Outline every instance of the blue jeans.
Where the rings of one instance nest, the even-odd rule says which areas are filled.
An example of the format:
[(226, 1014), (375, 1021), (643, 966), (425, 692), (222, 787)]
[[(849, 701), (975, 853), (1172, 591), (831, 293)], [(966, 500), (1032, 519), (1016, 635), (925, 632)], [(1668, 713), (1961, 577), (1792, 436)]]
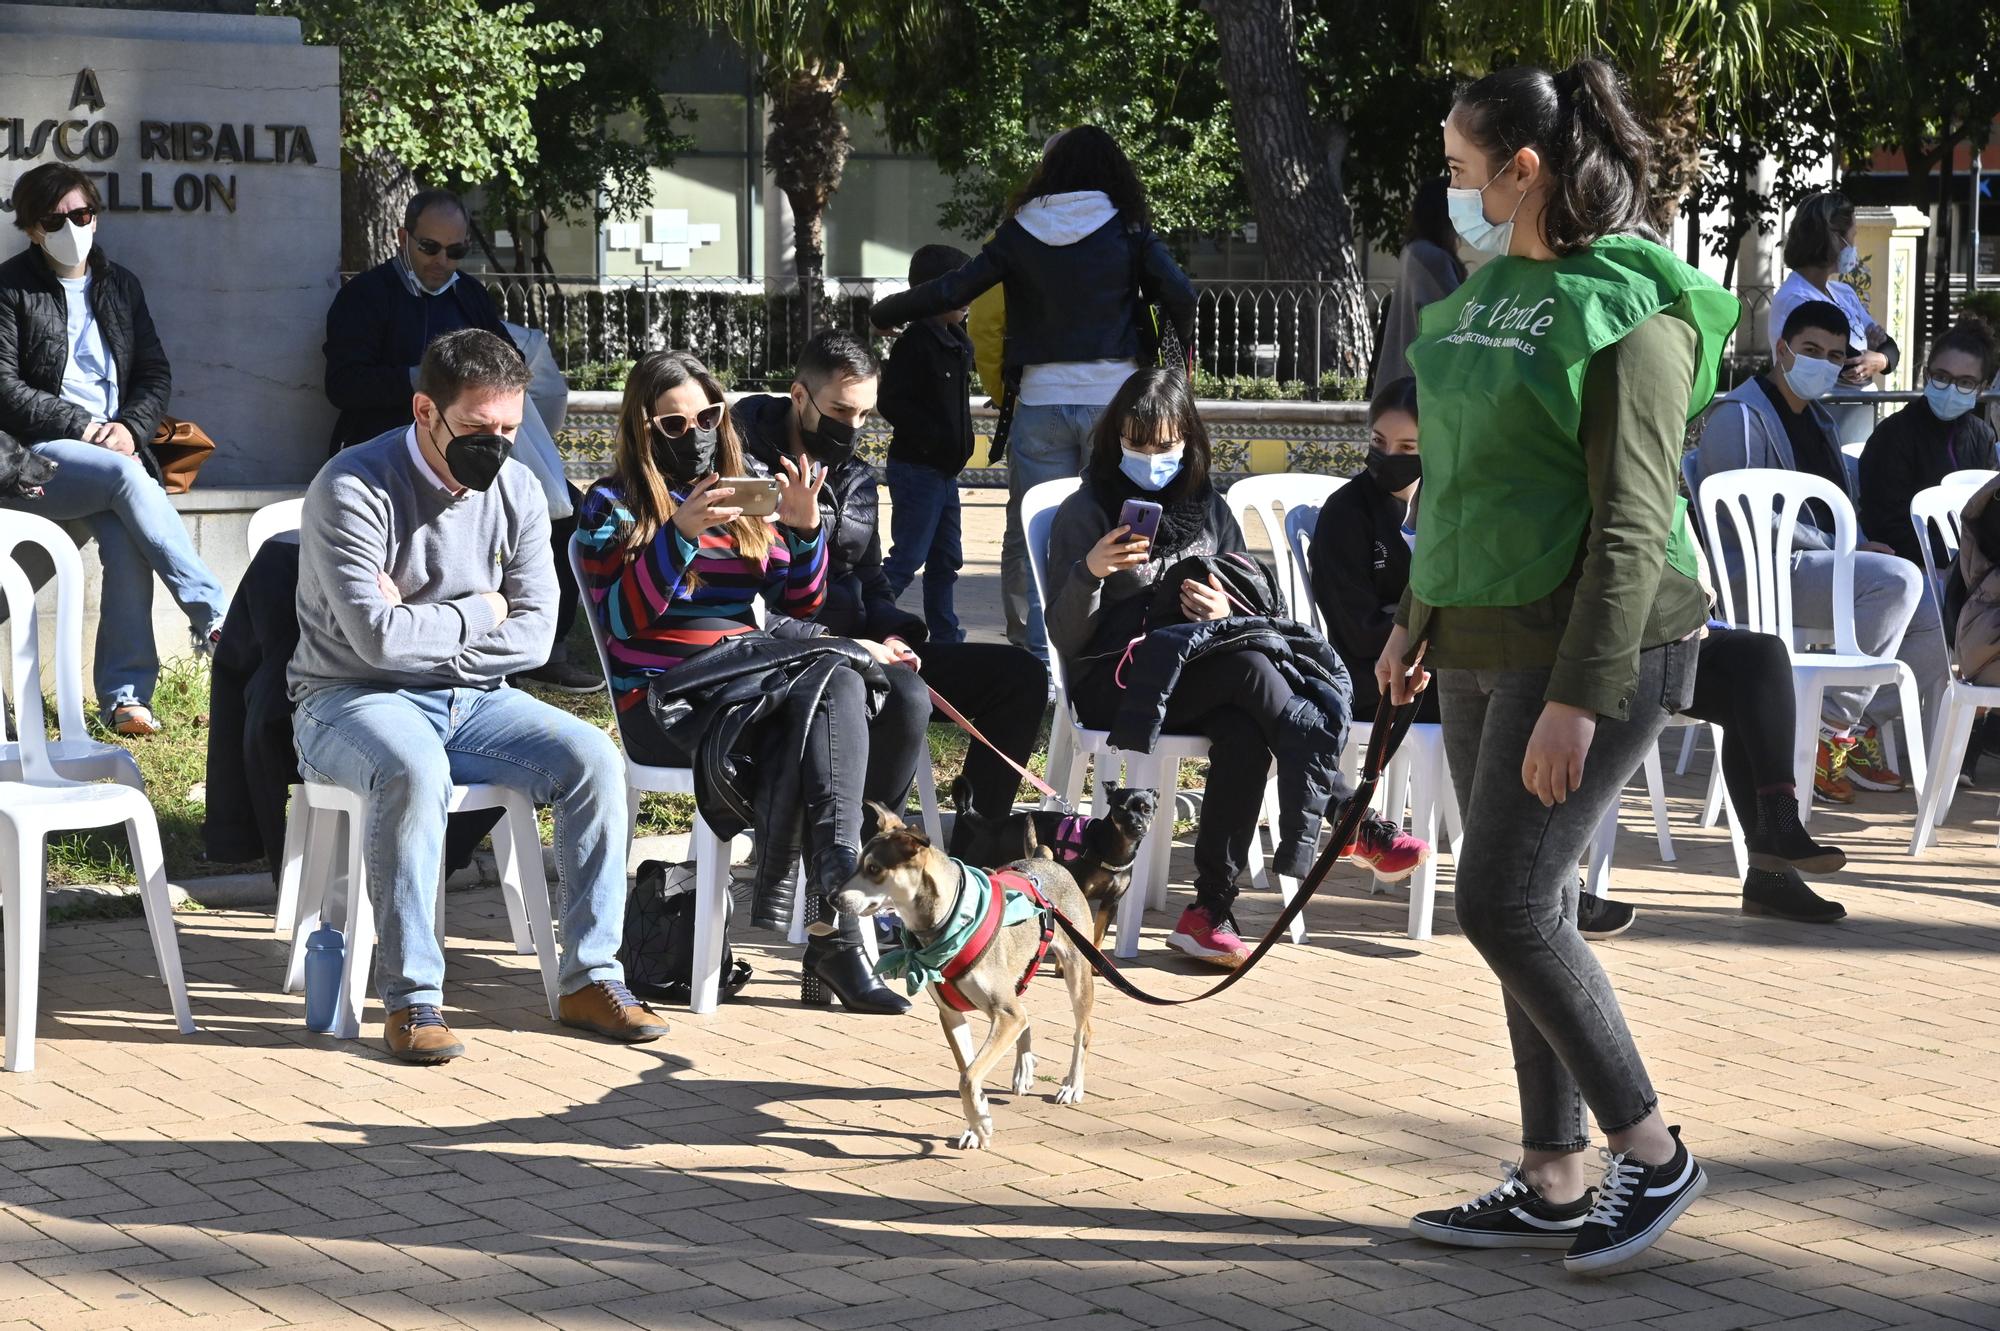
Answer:
[(930, 642), (957, 643), (965, 638), (953, 606), (953, 590), (962, 561), (961, 508), (957, 478), (933, 467), (891, 459), (887, 462), (886, 477), (892, 500), (891, 531), (892, 549), (882, 565), (891, 596), (900, 597), (921, 567), (923, 571), (923, 605)]
[(596, 727), (513, 688), (406, 690), (345, 686), (317, 690), (295, 708), (295, 745), (308, 779), (366, 795), (368, 875), (377, 931), (376, 982), (386, 1010), (393, 1013), (416, 1003), (441, 1004), (445, 962), (434, 925), (450, 790), (454, 784), (494, 784), (520, 791), (538, 804), (553, 805), (558, 892), (556, 915), (562, 947), (558, 986), (566, 995), (599, 980), (623, 980), (616, 954), (621, 941), (626, 880), (627, 797), (622, 760), (609, 737)]
[(1021, 509), (1023, 495), (1036, 484), (1080, 475), (1089, 456), (1091, 433), (1104, 410), (1102, 406), (1058, 405), (1020, 405), (1014, 412), (1008, 443), (1009, 496), (1002, 548), (1003, 597), (1009, 642), (1025, 647), (1046, 664), (1049, 656), (1041, 605), (1030, 574)]
[(7, 500), (5, 506), (64, 523), (81, 522), (97, 543), (102, 578), (92, 680), (106, 720), (118, 705), (150, 703), (161, 665), (152, 630), (153, 575), (157, 573), (189, 620), (194, 639), (203, 641), (226, 617), (226, 597), (216, 579), (199, 558), (185, 524), (167, 496), (136, 459), (79, 440), (63, 439), (32, 445), (34, 452), (59, 465), (40, 499)]

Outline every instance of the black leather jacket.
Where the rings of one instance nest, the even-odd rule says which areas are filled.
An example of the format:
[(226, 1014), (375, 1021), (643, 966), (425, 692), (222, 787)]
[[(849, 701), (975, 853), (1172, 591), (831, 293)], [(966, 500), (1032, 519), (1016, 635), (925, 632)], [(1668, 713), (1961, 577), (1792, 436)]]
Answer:
[[(916, 645), (928, 638), (924, 618), (897, 608), (882, 570), (878, 482), (872, 467), (856, 456), (832, 465), (820, 496), (821, 523), (827, 535), (828, 562), (825, 601), (815, 620), (833, 635), (881, 640), (894, 635)], [(754, 395), (737, 400), (729, 410), (744, 441), (748, 466), (759, 475), (779, 475), (779, 459), (789, 452), (790, 397), (777, 395)]]
[[(89, 413), (60, 396), (69, 353), (66, 294), (38, 247), (32, 246), (0, 265), (0, 427), (26, 445), (64, 438), (80, 438), (91, 423)], [(149, 443), (167, 409), (171, 388), (170, 368), (136, 276), (94, 248), (89, 260), (91, 305), (107, 349), (116, 367), (119, 402), (116, 420), (127, 426), (138, 446)]]
[(971, 262), (955, 271), (875, 303), (870, 318), (877, 327), (893, 327), (965, 306), (993, 285), (1005, 284), (1007, 330), (1005, 363), (1009, 370), (1036, 364), (1137, 359), (1146, 346), (1139, 326), (1140, 297), (1161, 307), (1186, 348), (1192, 346), (1196, 299), (1193, 287), (1158, 236), (1149, 230), (1128, 229), (1120, 214), (1084, 238), (1068, 244), (1046, 245), (1011, 217)]

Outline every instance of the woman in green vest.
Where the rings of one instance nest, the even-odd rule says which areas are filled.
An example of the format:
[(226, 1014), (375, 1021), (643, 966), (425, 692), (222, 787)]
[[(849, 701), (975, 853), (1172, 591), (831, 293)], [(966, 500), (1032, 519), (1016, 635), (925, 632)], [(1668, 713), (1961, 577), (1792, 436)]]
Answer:
[[(1685, 424), (1712, 397), (1723, 342), (1739, 318), (1735, 298), (1643, 237), (1651, 148), (1608, 64), (1586, 60), (1557, 75), (1527, 67), (1492, 73), (1461, 93), (1443, 129), (1455, 227), (1463, 242), (1491, 257), (1460, 289), (1425, 308), (1409, 358), (1418, 384), (1425, 493), (1409, 588), (1376, 671), (1382, 691), (1403, 702), (1436, 671), (1448, 761), (1466, 819), (1455, 894), (1458, 923), (1501, 982), (1521, 1101), (1524, 1157), (1483, 1197), (1413, 1219), (1417, 1234), (1458, 1246), (1563, 1248), (1570, 1271), (1602, 1271), (1637, 1258), (1705, 1188), (1705, 1174), (1668, 1125), (1609, 981), (1576, 929), (1578, 863), (1596, 827), (1672, 714), (1689, 703), (1706, 601), (1675, 505)], [(1601, 1179), (1593, 1178), (1587, 1110), (1609, 1139)]]

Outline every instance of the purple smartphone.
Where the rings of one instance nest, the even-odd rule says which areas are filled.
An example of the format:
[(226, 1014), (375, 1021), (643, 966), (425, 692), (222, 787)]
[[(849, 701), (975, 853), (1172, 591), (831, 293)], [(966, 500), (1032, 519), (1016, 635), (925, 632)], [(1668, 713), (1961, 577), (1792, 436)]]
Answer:
[(1141, 537), (1150, 542), (1156, 537), (1162, 514), (1162, 507), (1159, 503), (1135, 499), (1126, 499), (1122, 505), (1119, 516), (1119, 524), (1131, 528), (1127, 538)]

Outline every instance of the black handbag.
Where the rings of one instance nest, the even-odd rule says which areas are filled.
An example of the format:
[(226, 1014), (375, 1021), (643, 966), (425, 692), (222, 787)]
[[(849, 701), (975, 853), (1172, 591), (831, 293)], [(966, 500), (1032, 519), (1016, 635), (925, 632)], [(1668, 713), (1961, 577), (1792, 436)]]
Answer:
[(1187, 555), (1172, 565), (1156, 584), (1145, 622), (1148, 629), (1187, 622), (1180, 603), (1180, 585), (1185, 580), (1204, 582), (1213, 574), (1231, 603), (1233, 615), (1266, 618), (1285, 618), (1274, 571), (1263, 561), (1245, 553)]
[[(618, 953), (629, 989), (641, 997), (685, 1005), (691, 997), (696, 906), (692, 874), (682, 875), (670, 884), (667, 864), (650, 859), (640, 865), (635, 886), (627, 898), (621, 948)], [(722, 951), (719, 999), (730, 999), (743, 989), (753, 973), (748, 962), (735, 959), (726, 938), (727, 922), (733, 903), (725, 892), (724, 941)]]

